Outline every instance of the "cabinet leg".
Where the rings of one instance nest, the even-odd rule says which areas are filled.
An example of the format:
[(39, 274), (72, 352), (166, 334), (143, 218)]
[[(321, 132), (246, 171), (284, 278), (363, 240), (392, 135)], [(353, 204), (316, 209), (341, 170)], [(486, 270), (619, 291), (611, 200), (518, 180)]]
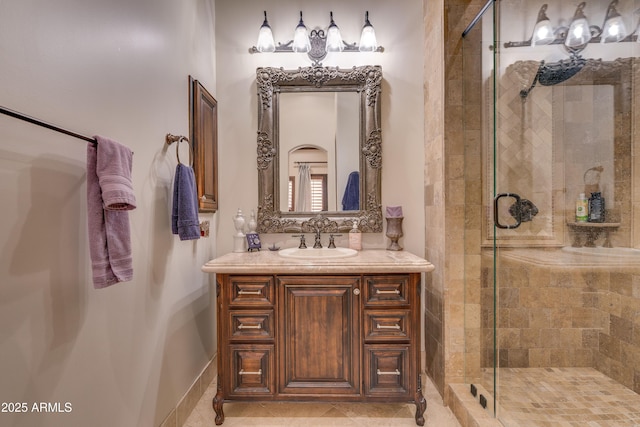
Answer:
[(219, 389), (216, 394), (212, 401), (212, 405), (214, 410), (216, 414), (215, 421), (215, 425), (219, 425), (223, 424), (224, 420), (224, 416), (223, 407), (224, 399), (221, 390)]
[(426, 399), (424, 397), (422, 392), (421, 377), (419, 373), (418, 375), (417, 383), (418, 385), (415, 396), (416, 412), (415, 416), (416, 424), (420, 426), (424, 426), (425, 422), (424, 413), (426, 411), (427, 405)]

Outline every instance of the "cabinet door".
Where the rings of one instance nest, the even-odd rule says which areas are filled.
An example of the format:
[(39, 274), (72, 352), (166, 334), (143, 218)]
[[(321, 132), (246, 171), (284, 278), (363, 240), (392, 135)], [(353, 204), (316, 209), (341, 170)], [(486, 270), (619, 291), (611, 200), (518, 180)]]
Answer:
[(264, 340), (271, 341), (274, 337), (274, 314), (273, 310), (229, 310), (229, 334), (228, 334), (230, 341), (251, 341)]
[(227, 377), (230, 382), (229, 396), (271, 395), (273, 390), (273, 381), (272, 377), (273, 367), (273, 345), (232, 345), (230, 348), (230, 371)]
[(365, 392), (367, 396), (395, 397), (402, 396), (410, 399), (410, 379), (411, 369), (409, 357), (410, 353), (410, 345), (367, 345), (365, 348)]
[(360, 333), (360, 277), (280, 277), (278, 286), (279, 298), (279, 390), (280, 394), (311, 395), (323, 394), (342, 395), (356, 395), (360, 393), (360, 368), (359, 364), (361, 340)]
[(273, 278), (270, 276), (230, 276), (229, 302), (229, 306), (233, 308), (240, 306), (272, 306), (274, 301), (274, 293)]
[(409, 287), (410, 279), (409, 275), (404, 275), (399, 274), (395, 275), (375, 276), (365, 276), (364, 295), (366, 306), (409, 306), (411, 303), (409, 291)]
[(410, 310), (404, 310), (388, 309), (386, 310), (365, 310), (364, 323), (364, 333), (365, 341), (408, 341), (412, 335), (411, 320), (411, 314)]

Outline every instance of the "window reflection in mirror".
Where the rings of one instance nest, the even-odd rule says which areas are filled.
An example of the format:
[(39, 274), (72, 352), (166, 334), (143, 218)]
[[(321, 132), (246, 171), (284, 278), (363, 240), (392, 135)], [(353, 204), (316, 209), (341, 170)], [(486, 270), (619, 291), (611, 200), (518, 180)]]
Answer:
[(289, 152), (289, 160), (288, 171), (290, 184), (288, 198), (288, 210), (294, 212), (319, 212), (328, 210), (328, 196), (327, 151), (321, 148), (309, 147), (300, 147)]
[[(280, 156), (280, 194), (288, 196), (279, 198), (281, 211), (302, 212), (360, 210), (359, 181), (359, 122), (360, 101), (358, 92), (316, 92), (281, 93), (279, 103), (279, 151), (289, 156)], [(301, 178), (301, 172), (308, 172), (309, 179)], [(309, 166), (300, 168), (304, 163)]]

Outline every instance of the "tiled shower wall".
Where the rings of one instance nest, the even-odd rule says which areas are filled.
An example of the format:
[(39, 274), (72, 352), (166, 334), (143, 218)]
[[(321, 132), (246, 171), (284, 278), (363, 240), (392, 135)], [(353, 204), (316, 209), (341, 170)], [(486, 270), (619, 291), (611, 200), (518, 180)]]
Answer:
[[(427, 372), (448, 403), (447, 384), (465, 382), (465, 342), (477, 342), (473, 355), (479, 373), (480, 313), (480, 220), (478, 216), (465, 226), (468, 209), (480, 208), (480, 165), (478, 156), (473, 154), (473, 150), (480, 150), (480, 104), (463, 103), (463, 91), (473, 91), (481, 73), (471, 73), (471, 80), (466, 79), (467, 74), (463, 74), (462, 32), (486, 2), (482, 0), (424, 0), (425, 32), (425, 168), (425, 208), (426, 228), (425, 232), (426, 256), (437, 269), (427, 277), (425, 298), (426, 310), (425, 340)], [(468, 288), (474, 295), (471, 300), (465, 294), (465, 274), (473, 274), (475, 286)], [(468, 330), (465, 324), (465, 312), (475, 316), (474, 326)], [(474, 117), (476, 125), (465, 128), (465, 117)], [(466, 146), (473, 147), (471, 153), (465, 153)], [(469, 169), (477, 176), (465, 175)], [(465, 167), (466, 162), (472, 166)]]
[(444, 120), (443, 116), (444, 94), (443, 86), (444, 76), (444, 52), (442, 39), (444, 15), (444, 0), (423, 0), (425, 39), (424, 51), (429, 53), (430, 61), (425, 61), (425, 178), (425, 217), (426, 221), (425, 238), (425, 256), (435, 265), (435, 270), (427, 276), (424, 299), (425, 305), (425, 336), (426, 370), (441, 394), (443, 394), (445, 381), (444, 359), (444, 319), (443, 312), (445, 271), (444, 212)]
[[(498, 272), (498, 280), (502, 285), (499, 291), (497, 313), (497, 343), (500, 368), (559, 367), (594, 367), (606, 375), (640, 394), (640, 267), (606, 266), (602, 267), (553, 265), (511, 259), (507, 255), (501, 257)], [(492, 334), (493, 322), (491, 309), (487, 308), (482, 311), (482, 325), (485, 331), (482, 344), (482, 366), (491, 366), (494, 355)], [(492, 307), (493, 293), (492, 284), (483, 282), (482, 295), (483, 307)], [(491, 256), (486, 256), (483, 277), (491, 278), (493, 266)]]

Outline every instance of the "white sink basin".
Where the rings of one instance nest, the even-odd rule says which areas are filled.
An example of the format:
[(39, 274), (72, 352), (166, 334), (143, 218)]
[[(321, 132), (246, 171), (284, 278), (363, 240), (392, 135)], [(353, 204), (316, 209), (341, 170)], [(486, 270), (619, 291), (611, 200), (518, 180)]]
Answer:
[(336, 247), (338, 248), (308, 248), (304, 249), (296, 248), (290, 248), (284, 249), (278, 252), (280, 256), (287, 258), (304, 259), (310, 260), (317, 259), (331, 259), (351, 257), (357, 255), (358, 251), (348, 248)]

